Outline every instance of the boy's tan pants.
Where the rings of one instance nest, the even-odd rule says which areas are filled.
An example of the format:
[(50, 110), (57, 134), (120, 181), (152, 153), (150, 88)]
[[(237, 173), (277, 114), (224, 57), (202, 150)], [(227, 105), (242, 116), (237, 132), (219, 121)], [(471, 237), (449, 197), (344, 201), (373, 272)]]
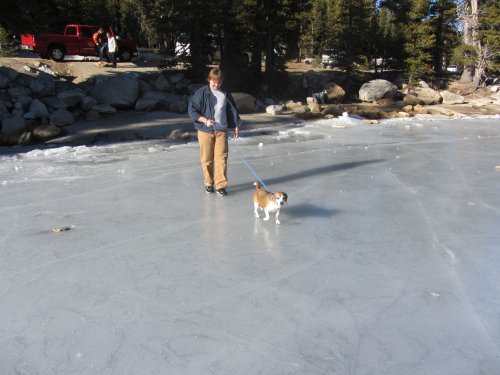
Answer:
[(214, 131), (213, 133), (209, 133), (198, 131), (198, 138), (200, 149), (200, 157), (202, 169), (204, 177), (204, 182), (205, 186), (210, 186), (214, 185), (216, 189), (226, 189), (228, 184), (227, 177), (228, 142), (228, 132), (227, 131)]

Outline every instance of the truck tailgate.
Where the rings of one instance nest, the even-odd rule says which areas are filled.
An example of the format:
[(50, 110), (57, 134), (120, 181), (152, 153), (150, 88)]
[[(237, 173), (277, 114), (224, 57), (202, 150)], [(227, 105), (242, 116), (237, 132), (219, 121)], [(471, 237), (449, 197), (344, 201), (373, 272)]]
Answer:
[(33, 49), (33, 48), (35, 45), (35, 36), (32, 34), (24, 34), (22, 35), (21, 36), (21, 48), (24, 49)]

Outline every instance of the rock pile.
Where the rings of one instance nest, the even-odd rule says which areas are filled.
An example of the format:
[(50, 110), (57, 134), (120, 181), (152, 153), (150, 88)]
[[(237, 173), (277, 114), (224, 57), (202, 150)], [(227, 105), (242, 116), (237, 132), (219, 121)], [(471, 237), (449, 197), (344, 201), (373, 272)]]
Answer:
[[(65, 134), (65, 127), (78, 120), (95, 121), (104, 116), (111, 115), (121, 109), (144, 111), (152, 111), (157, 109), (186, 114), (188, 99), (202, 84), (193, 83), (181, 73), (138, 74), (134, 73), (124, 73), (113, 76), (99, 76), (88, 82), (77, 85), (61, 79), (43, 64), (39, 68), (25, 67), (26, 73), (21, 73), (8, 67), (0, 66), (0, 146), (5, 146), (46, 141)], [(258, 106), (257, 101), (252, 96), (242, 93), (233, 93), (241, 114), (263, 109), (264, 105)]]
[(26, 68), (27, 73), (20, 73), (13, 69), (0, 65), (0, 145), (24, 144), (32, 142), (49, 140), (64, 134), (64, 127), (72, 124), (78, 119), (84, 118), (88, 121), (94, 121), (103, 116), (115, 113), (119, 109), (153, 110), (159, 108), (184, 113), (187, 109), (187, 98), (198, 86), (192, 85), (179, 74), (170, 76), (160, 75), (151, 81), (139, 75), (127, 73), (109, 77), (99, 77), (89, 84), (76, 85), (63, 81), (46, 69)]
[[(124, 73), (112, 76), (98, 76), (84, 83), (77, 85), (59, 78), (46, 65), (38, 64), (37, 68), (25, 67), (26, 73), (0, 65), (0, 146), (4, 146), (46, 141), (65, 134), (65, 127), (72, 124), (77, 120), (95, 121), (104, 116), (110, 115), (121, 109), (141, 111), (151, 111), (159, 109), (179, 113), (187, 113), (188, 98), (204, 84), (190, 82), (181, 72), (150, 74)], [(424, 84), (420, 87), (399, 89), (396, 85), (388, 81), (379, 79), (364, 83), (359, 90), (359, 101), (374, 104), (372, 109), (361, 105), (343, 104), (347, 92), (329, 76), (317, 72), (309, 71), (303, 75), (295, 85), (304, 92), (314, 94), (306, 99), (306, 103), (290, 101), (278, 104), (269, 98), (260, 100), (246, 93), (232, 93), (241, 114), (266, 110), (270, 115), (279, 115), (287, 111), (305, 119), (312, 118), (341, 116), (345, 111), (370, 119), (405, 117), (418, 113), (429, 113), (424, 105), (441, 103), (448, 104), (464, 103), (465, 97), (446, 91), (438, 92)], [(482, 101), (476, 105), (486, 105), (489, 99), (500, 101), (498, 92), (495, 97)], [(389, 110), (375, 107), (383, 106)], [(317, 91), (321, 95), (314, 95)]]
[[(440, 104), (450, 105), (455, 104), (462, 104), (466, 102), (465, 97), (448, 91), (438, 91), (431, 88), (423, 80), (418, 88), (402, 85), (400, 89), (394, 83), (381, 79), (372, 80), (361, 85), (358, 94), (359, 104), (342, 104), (345, 96), (345, 90), (339, 85), (331, 81), (331, 76), (312, 71), (303, 74), (301, 81), (303, 89), (308, 92), (316, 92), (322, 95), (313, 94), (306, 98), (306, 103), (290, 101), (280, 105), (271, 105), (266, 108), (266, 113), (278, 115), (288, 111), (304, 119), (327, 117), (337, 117), (346, 112), (368, 119), (382, 119), (408, 117), (418, 114), (430, 114), (429, 109), (425, 106)], [(491, 86), (491, 96), (479, 99), (467, 100), (470, 105), (477, 107), (485, 106), (489, 104), (500, 104), (500, 94), (497, 86)], [(446, 110), (443, 114), (453, 116), (456, 112)], [(317, 97), (325, 98), (323, 103), (318, 102)]]

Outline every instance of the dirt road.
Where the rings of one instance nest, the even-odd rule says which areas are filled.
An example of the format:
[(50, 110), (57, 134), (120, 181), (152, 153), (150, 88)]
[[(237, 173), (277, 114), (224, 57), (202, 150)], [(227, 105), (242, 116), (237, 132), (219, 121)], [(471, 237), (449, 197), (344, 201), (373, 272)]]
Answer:
[(118, 72), (158, 72), (158, 62), (152, 62), (140, 57), (129, 62), (119, 62), (116, 70), (110, 66), (101, 64), (92, 58), (83, 61), (77, 58), (73, 59), (69, 59), (63, 62), (56, 62), (52, 60), (39, 58), (37, 54), (26, 52), (21, 52), (15, 56), (9, 57), (0, 57), (0, 65), (8, 66), (20, 72), (24, 71), (24, 66), (34, 67), (38, 62), (47, 65), (52, 71), (61, 76), (69, 77), (73, 83), (80, 83), (85, 81), (93, 76), (100, 75), (112, 75)]

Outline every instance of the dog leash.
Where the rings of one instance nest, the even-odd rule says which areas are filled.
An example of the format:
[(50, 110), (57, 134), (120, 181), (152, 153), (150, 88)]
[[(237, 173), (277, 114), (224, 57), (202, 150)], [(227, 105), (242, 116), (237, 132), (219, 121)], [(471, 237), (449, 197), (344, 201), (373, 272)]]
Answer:
[(258, 181), (262, 187), (266, 190), (269, 190), (265, 183), (263, 182), (257, 174), (252, 167), (245, 158), (243, 154), (237, 145), (232, 146), (235, 148), (241, 161), (245, 164), (248, 169)]

